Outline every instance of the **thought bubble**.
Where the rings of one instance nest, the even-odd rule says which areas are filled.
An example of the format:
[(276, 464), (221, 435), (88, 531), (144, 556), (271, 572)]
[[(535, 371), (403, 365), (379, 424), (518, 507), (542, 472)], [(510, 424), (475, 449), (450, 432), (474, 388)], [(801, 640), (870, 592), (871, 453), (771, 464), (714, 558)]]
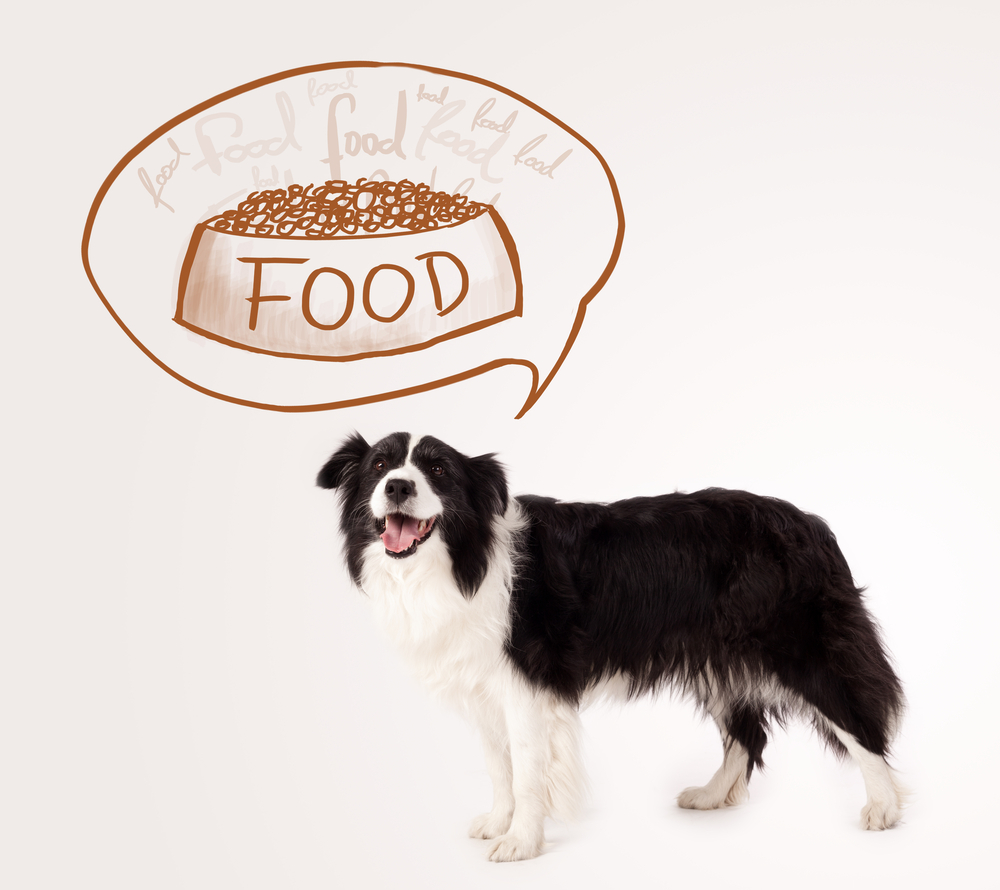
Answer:
[(581, 328), (587, 305), (606, 283), (617, 261), (624, 234), (624, 215), (614, 177), (598, 150), (554, 116), (503, 87), (469, 75), (415, 65), (350, 61), (283, 72), (223, 93), (171, 119), (129, 151), (108, 176), (93, 203), (83, 238), (83, 261), (91, 283), (116, 321), (148, 357), (173, 376), (205, 394), (236, 403), (279, 411), (325, 410), (395, 398), (450, 384), (508, 364), (530, 371), (530, 390), (518, 417), (533, 406), (564, 361)]

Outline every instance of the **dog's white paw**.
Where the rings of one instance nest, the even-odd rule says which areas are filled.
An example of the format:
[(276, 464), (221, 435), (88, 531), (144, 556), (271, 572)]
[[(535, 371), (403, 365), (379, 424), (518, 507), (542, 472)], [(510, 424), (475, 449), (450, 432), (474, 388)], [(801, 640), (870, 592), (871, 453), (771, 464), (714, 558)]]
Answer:
[(902, 810), (898, 802), (894, 800), (886, 801), (869, 801), (861, 812), (861, 826), (867, 830), (884, 830), (892, 827), (902, 817)]
[(748, 781), (744, 772), (734, 783), (727, 794), (724, 801), (724, 806), (735, 806), (741, 804), (749, 798)]
[(710, 810), (725, 806), (726, 799), (724, 795), (721, 799), (716, 791), (707, 787), (695, 786), (684, 789), (678, 796), (676, 801), (680, 807), (688, 809)]
[(533, 858), (540, 854), (542, 843), (542, 836), (535, 839), (524, 838), (514, 834), (506, 834), (496, 839), (495, 843), (491, 846), (488, 855), (489, 860), (495, 862), (501, 862), (523, 860)]
[(512, 818), (512, 813), (506, 812), (489, 812), (476, 817), (472, 820), (469, 830), (469, 836), (474, 838), (489, 839), (495, 838), (506, 833), (509, 829)]

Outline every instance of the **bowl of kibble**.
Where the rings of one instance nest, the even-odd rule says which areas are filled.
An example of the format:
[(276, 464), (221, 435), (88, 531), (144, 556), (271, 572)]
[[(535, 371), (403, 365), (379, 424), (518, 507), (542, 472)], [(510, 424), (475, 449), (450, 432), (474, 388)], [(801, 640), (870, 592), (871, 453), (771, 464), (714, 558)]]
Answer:
[(236, 206), (195, 226), (181, 269), (174, 320), (191, 331), (227, 345), (284, 357), (340, 361), (412, 351), (521, 315), (522, 288), (517, 251), (512, 236), (495, 207), (408, 181), (332, 181), (254, 192)]

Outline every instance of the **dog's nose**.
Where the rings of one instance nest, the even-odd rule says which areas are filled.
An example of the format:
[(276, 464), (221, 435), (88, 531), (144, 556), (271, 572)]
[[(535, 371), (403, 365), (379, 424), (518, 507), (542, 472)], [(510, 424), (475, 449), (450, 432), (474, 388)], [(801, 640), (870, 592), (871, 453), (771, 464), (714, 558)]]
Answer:
[(402, 504), (415, 494), (415, 483), (410, 480), (399, 478), (387, 480), (385, 486), (385, 495), (387, 500), (398, 506)]

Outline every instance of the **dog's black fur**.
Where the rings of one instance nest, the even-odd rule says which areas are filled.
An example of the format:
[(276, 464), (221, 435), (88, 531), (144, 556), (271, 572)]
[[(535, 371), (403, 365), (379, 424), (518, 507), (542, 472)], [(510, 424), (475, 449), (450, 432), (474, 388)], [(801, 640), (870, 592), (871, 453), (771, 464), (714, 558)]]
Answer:
[[(901, 709), (902, 691), (835, 538), (825, 523), (785, 502), (738, 491), (711, 489), (700, 492), (631, 499), (606, 505), (561, 503), (545, 497), (517, 498), (529, 519), (511, 603), (510, 658), (531, 681), (576, 701), (592, 684), (620, 673), (628, 678), (633, 694), (644, 694), (672, 681), (694, 688), (698, 677), (710, 669), (716, 684), (743, 687), (773, 679), (855, 736), (874, 754), (886, 754), (890, 727)], [(726, 729), (751, 752), (751, 765), (761, 765), (769, 715), (766, 707), (744, 703), (726, 717)], [(823, 730), (824, 738), (840, 753), (844, 748), (834, 734)]]

